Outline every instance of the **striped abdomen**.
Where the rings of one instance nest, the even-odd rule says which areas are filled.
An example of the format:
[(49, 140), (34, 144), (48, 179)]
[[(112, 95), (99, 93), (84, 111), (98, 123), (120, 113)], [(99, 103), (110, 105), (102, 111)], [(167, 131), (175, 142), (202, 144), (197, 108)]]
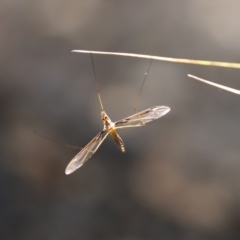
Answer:
[(123, 141), (119, 135), (117, 133), (115, 129), (112, 129), (110, 132), (110, 133), (112, 136), (114, 140), (118, 146), (121, 150), (123, 152), (125, 152), (124, 142)]

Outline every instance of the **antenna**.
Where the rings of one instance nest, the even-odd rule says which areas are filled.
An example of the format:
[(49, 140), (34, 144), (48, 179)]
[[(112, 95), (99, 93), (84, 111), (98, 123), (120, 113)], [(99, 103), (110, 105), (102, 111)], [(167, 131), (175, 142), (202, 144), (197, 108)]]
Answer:
[(91, 57), (93, 72), (94, 74), (95, 86), (98, 96), (100, 104), (102, 110), (104, 111), (104, 110), (100, 94), (98, 82), (96, 76), (94, 65), (93, 56), (91, 52)]

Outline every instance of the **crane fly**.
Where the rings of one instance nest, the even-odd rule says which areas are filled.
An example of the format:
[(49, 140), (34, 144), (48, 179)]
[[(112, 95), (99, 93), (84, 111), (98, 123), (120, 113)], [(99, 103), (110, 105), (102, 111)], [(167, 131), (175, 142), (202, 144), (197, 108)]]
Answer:
[[(102, 110), (101, 114), (101, 118), (103, 122), (103, 130), (88, 143), (70, 162), (66, 168), (65, 173), (70, 174), (79, 168), (95, 153), (101, 144), (110, 133), (114, 140), (122, 152), (125, 152), (125, 149), (123, 141), (117, 133), (117, 129), (132, 127), (139, 127), (143, 126), (147, 123), (157, 119), (163, 116), (169, 112), (170, 108), (166, 106), (160, 106), (152, 107), (140, 112), (136, 111), (137, 102), (143, 86), (146, 79), (146, 76), (150, 68), (152, 60), (180, 63), (190, 64), (211, 66), (231, 68), (236, 68), (240, 69), (240, 64), (238, 63), (221, 62), (200, 60), (184, 59), (157, 56), (138, 54), (129, 53), (109, 52), (93, 51), (83, 50), (74, 50), (71, 52), (75, 52), (86, 53), (91, 54), (92, 65), (95, 79), (95, 85)], [(140, 58), (151, 59), (149, 67), (142, 84), (135, 103), (134, 108), (137, 113), (131, 116), (115, 122), (112, 122), (110, 118), (107, 115), (103, 108), (95, 72), (92, 54), (114, 55)], [(200, 79), (192, 75), (187, 75), (201, 81), (204, 79)], [(214, 85), (220, 88), (220, 85)], [(230, 90), (228, 89), (225, 88), (225, 90)]]
[(67, 175), (72, 173), (79, 168), (96, 152), (99, 147), (109, 134), (112, 136), (115, 142), (122, 152), (125, 152), (125, 147), (123, 141), (116, 131), (117, 129), (137, 127), (145, 126), (145, 124), (161, 117), (168, 113), (170, 110), (170, 108), (166, 106), (157, 106), (149, 108), (140, 112), (137, 112), (136, 108), (140, 94), (148, 73), (150, 69), (152, 61), (150, 63), (141, 86), (134, 105), (134, 109), (137, 113), (133, 115), (115, 122), (112, 122), (104, 110), (97, 81), (94, 66), (93, 57), (91, 53), (91, 58), (94, 76), (95, 81), (95, 85), (99, 100), (102, 111), (101, 112), (101, 118), (103, 122), (103, 130), (94, 137), (69, 163), (66, 168), (65, 172)]

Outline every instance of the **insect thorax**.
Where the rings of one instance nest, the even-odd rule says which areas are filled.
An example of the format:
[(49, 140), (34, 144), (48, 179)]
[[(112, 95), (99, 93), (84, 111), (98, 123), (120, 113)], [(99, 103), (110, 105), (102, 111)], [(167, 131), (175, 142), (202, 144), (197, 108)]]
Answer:
[(104, 129), (108, 129), (109, 130), (114, 127), (114, 124), (108, 116), (105, 111), (102, 111), (101, 114), (101, 118), (103, 122), (104, 128)]

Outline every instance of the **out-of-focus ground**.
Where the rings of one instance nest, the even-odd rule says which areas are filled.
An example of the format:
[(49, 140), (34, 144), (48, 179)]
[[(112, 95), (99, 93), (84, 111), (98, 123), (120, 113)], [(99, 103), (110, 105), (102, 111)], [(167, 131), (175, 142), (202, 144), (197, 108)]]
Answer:
[[(34, 129), (45, 135), (66, 143), (83, 147), (101, 130), (100, 107), (94, 86), (90, 55), (70, 52), (74, 49), (127, 52), (171, 57), (240, 62), (240, 2), (236, 0), (220, 1), (194, 1), (190, 0), (152, 1), (135, 0), (125, 1), (70, 1), (42, 0), (33, 1), (1, 0), (0, 5), (0, 198), (0, 239), (32, 240), (99, 239), (133, 240), (158, 239), (170, 240), (215, 239), (240, 239), (240, 97), (187, 78), (189, 73), (226, 85), (240, 89), (240, 70), (159, 62), (153, 62), (138, 105), (139, 110), (158, 105), (171, 106), (171, 112), (162, 118), (149, 124), (145, 127), (118, 131), (126, 144), (126, 153), (122, 154), (110, 137), (103, 144), (96, 154), (79, 170), (69, 176), (64, 175), (65, 166), (78, 151), (69, 149), (40, 137), (34, 133)], [(105, 109), (113, 121), (133, 114), (133, 104), (150, 60), (94, 55), (95, 68)]]

